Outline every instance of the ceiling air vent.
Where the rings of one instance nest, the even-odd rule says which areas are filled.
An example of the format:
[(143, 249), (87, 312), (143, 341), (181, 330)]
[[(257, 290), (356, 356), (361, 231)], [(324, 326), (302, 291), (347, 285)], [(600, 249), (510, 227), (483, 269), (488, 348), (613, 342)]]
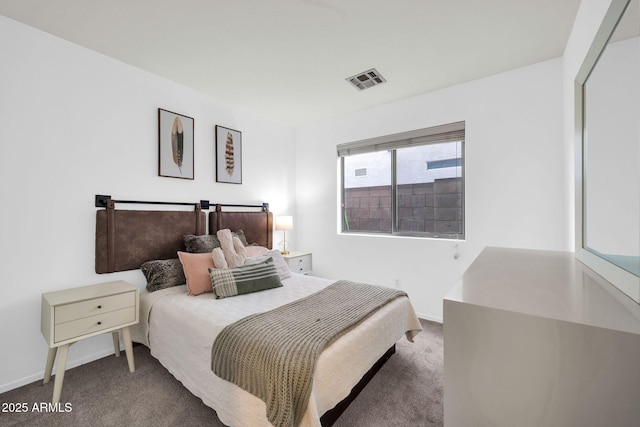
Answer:
[(363, 90), (385, 82), (387, 80), (383, 78), (375, 68), (366, 71), (350, 77), (346, 78), (346, 80), (359, 90)]

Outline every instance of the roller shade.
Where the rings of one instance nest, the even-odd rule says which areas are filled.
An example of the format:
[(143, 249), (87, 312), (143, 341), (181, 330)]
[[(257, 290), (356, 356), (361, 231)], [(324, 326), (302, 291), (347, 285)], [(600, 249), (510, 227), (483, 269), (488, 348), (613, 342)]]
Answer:
[(446, 142), (463, 141), (465, 138), (465, 122), (463, 121), (449, 124), (384, 136), (363, 140), (340, 144), (337, 147), (337, 153), (340, 157), (371, 152), (404, 148), (414, 146)]

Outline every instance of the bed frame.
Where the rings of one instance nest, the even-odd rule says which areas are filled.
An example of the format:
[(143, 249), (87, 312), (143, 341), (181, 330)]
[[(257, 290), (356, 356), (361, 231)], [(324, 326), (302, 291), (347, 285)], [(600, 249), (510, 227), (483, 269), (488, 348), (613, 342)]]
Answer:
[[(116, 201), (107, 196), (96, 196), (96, 207), (105, 207), (96, 212), (96, 244), (95, 271), (99, 274), (138, 269), (143, 262), (153, 260), (177, 258), (176, 252), (185, 250), (183, 235), (206, 235), (206, 217), (202, 205), (208, 209), (209, 203), (205, 201), (195, 203)], [(248, 243), (266, 247), (271, 249), (273, 237), (273, 217), (266, 202), (260, 205), (228, 205), (216, 204), (214, 210), (209, 213), (209, 234), (214, 234), (220, 229), (243, 230)], [(193, 211), (135, 210), (115, 209), (116, 203), (193, 205)], [(224, 206), (259, 209), (259, 211), (225, 211)]]
[(333, 425), (342, 414), (371, 380), (382, 367), (391, 357), (396, 351), (396, 346), (395, 344), (386, 351), (381, 358), (377, 360), (371, 368), (366, 372), (362, 378), (352, 389), (349, 395), (341, 401), (333, 408), (324, 413), (320, 418), (321, 425), (324, 427), (329, 427)]
[(177, 258), (176, 251), (184, 251), (183, 236), (191, 234), (200, 235), (205, 234), (205, 225), (206, 217), (199, 203), (194, 204), (194, 211), (154, 211), (132, 210), (115, 210), (115, 201), (108, 199), (105, 209), (96, 211), (96, 239), (95, 272), (100, 274), (138, 269), (142, 263), (151, 260)]
[[(213, 234), (222, 229), (243, 230), (248, 243), (272, 248), (273, 238), (273, 216), (267, 203), (260, 205), (230, 205), (216, 204), (214, 210), (208, 214), (208, 227), (206, 227), (206, 216), (202, 209), (209, 209), (209, 202), (189, 203), (120, 201), (111, 200), (110, 196), (96, 196), (96, 207), (105, 207), (96, 212), (96, 243), (95, 266), (96, 274), (138, 269), (142, 263), (151, 260), (176, 258), (176, 252), (185, 250), (183, 236), (188, 234), (203, 235), (207, 229)], [(329, 427), (334, 423), (386, 362), (395, 352), (395, 343), (370, 369), (353, 388), (350, 394), (333, 408), (320, 417), (321, 426)], [(168, 204), (193, 205), (193, 211), (139, 210), (119, 210), (115, 208), (116, 203), (159, 204)], [(258, 211), (226, 211), (224, 207), (258, 208)]]

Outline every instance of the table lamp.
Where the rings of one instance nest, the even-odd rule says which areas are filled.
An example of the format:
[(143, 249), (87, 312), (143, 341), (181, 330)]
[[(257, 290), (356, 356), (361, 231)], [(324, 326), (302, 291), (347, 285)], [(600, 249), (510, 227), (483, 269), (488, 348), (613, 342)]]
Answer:
[(282, 216), (276, 216), (275, 221), (275, 226), (276, 230), (283, 230), (283, 247), (281, 252), (283, 255), (289, 253), (287, 248), (286, 233), (287, 230), (293, 230), (293, 221), (292, 216), (286, 215)]

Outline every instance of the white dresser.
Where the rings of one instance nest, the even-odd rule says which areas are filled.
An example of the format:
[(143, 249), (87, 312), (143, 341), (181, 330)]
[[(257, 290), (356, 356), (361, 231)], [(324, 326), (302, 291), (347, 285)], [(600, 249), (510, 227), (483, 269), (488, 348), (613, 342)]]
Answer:
[(44, 377), (45, 384), (50, 381), (54, 360), (58, 357), (52, 402), (59, 402), (66, 366), (66, 362), (69, 346), (82, 339), (105, 333), (112, 332), (116, 358), (120, 356), (119, 332), (121, 330), (130, 372), (134, 372), (135, 366), (130, 335), (128, 327), (138, 323), (139, 309), (139, 292), (138, 288), (124, 281), (116, 281), (46, 293), (42, 295), (41, 318), (41, 331), (49, 347)]
[(542, 426), (565, 427), (638, 426), (640, 416), (640, 306), (585, 266), (576, 260), (573, 253), (499, 248), (486, 248), (470, 266), (459, 283), (444, 299), (444, 422), (447, 427), (485, 426), (500, 427), (533, 427)]

